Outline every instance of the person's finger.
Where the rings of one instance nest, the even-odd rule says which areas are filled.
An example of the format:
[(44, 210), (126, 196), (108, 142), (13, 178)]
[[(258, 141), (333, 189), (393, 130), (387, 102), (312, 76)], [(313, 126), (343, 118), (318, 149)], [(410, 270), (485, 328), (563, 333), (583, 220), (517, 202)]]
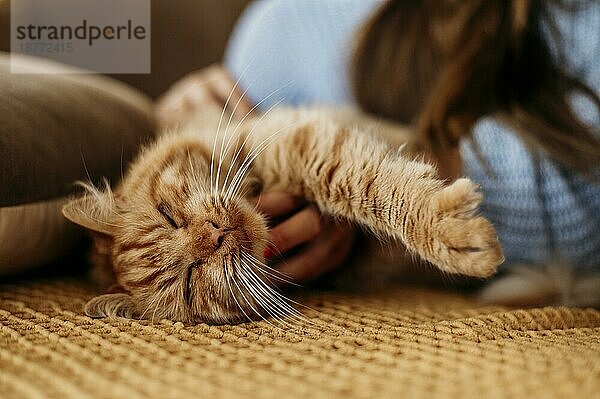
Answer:
[(270, 232), (271, 245), (265, 251), (265, 257), (268, 258), (278, 253), (282, 253), (293, 247), (311, 240), (317, 236), (321, 231), (322, 227), (320, 213), (314, 204), (303, 209), (272, 229)]
[(278, 192), (274, 191), (270, 192), (261, 193), (260, 196), (252, 200), (260, 211), (270, 217), (276, 217), (288, 214), (295, 210), (302, 205), (303, 201), (297, 197), (296, 197), (284, 192)]
[(246, 94), (239, 84), (236, 87), (236, 83), (230, 75), (222, 68), (218, 68), (209, 71), (206, 82), (211, 93), (217, 102), (223, 107), (226, 105), (226, 111), (230, 116), (233, 112), (237, 116), (242, 116), (251, 111), (252, 105)]
[(221, 107), (215, 101), (206, 88), (192, 80), (188, 80), (185, 84), (178, 84), (166, 94), (157, 100), (156, 112), (159, 122), (163, 125), (169, 126), (186, 120), (187, 116), (195, 110), (206, 105), (211, 103), (216, 107)]
[(281, 273), (288, 277), (291, 281), (298, 282), (308, 281), (322, 274), (338, 267), (346, 258), (350, 250), (353, 243), (353, 236), (352, 232), (344, 228), (335, 228), (327, 231), (327, 236), (323, 235), (316, 239), (306, 249), (294, 256), (281, 262), (277, 269)]
[(184, 100), (184, 96), (177, 96), (172, 93), (168, 93), (157, 100), (156, 107), (155, 107), (157, 119), (161, 124), (168, 125), (172, 123), (177, 120), (178, 116), (183, 112)]
[(222, 106), (219, 99), (215, 98), (209, 85), (204, 82), (199, 82), (197, 81), (192, 83), (184, 89), (183, 96), (185, 102), (189, 105), (191, 109), (197, 109), (206, 105), (211, 104), (217, 106), (217, 107)]

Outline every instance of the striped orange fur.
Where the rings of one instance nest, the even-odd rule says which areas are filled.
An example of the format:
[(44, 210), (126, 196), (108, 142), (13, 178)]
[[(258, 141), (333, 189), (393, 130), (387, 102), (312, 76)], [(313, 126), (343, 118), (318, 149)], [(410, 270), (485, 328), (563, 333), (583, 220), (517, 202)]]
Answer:
[(493, 274), (504, 258), (491, 223), (475, 213), (482, 198), (475, 184), (463, 178), (449, 184), (439, 179), (434, 167), (406, 156), (388, 137), (401, 137), (396, 128), (374, 122), (357, 113), (315, 107), (298, 109), (279, 108), (261, 116), (232, 120), (208, 110), (181, 128), (166, 133), (142, 151), (115, 190), (99, 190), (88, 185), (88, 194), (67, 204), (63, 211), (66, 217), (94, 232), (104, 265), (109, 265), (119, 290), (92, 299), (85, 308), (89, 316), (119, 316), (145, 318), (164, 318), (189, 322), (225, 323), (264, 317), (280, 320), (301, 317), (281, 294), (270, 287), (270, 282), (286, 279), (265, 263), (262, 254), (268, 240), (267, 221), (248, 200), (248, 195), (257, 190), (282, 190), (305, 198), (314, 203), (326, 214), (355, 222), (369, 232), (373, 240), (392, 239), (401, 242), (408, 252), (429, 262), (445, 272), (484, 277)]

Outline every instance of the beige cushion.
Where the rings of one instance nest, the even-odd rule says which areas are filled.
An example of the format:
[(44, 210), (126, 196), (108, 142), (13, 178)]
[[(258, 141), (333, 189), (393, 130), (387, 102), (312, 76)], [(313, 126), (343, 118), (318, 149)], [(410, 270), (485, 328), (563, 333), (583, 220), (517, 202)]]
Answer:
[(55, 62), (30, 57), (13, 55), (13, 62), (18, 63), (20, 70), (28, 70), (32, 74), (10, 74), (10, 55), (0, 53), (0, 150), (0, 212), (0, 274), (54, 260), (72, 248), (74, 234), (60, 215), (60, 206), (64, 198), (72, 194), (75, 180), (90, 180), (96, 184), (105, 176), (115, 183), (127, 163), (135, 154), (140, 144), (152, 136), (153, 126), (151, 115), (152, 105), (149, 98), (121, 83), (99, 75), (72, 73), (81, 71)]
[(19, 272), (32, 267), (47, 264), (70, 254), (81, 238), (80, 231), (73, 225), (66, 222), (60, 211), (66, 199), (61, 198), (53, 200), (9, 207), (0, 208), (0, 276)]

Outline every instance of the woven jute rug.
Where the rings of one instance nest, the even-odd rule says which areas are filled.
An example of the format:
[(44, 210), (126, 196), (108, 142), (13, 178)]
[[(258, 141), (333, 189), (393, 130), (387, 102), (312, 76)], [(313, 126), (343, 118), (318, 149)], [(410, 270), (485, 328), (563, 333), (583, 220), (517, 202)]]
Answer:
[(13, 283), (0, 288), (0, 398), (214, 398), (435, 398), (591, 398), (600, 396), (600, 312), (591, 309), (549, 308), (522, 310), (477, 305), (475, 301), (460, 294), (429, 289), (400, 287), (373, 295), (328, 293), (312, 293), (304, 300), (312, 309), (304, 314), (321, 327), (296, 330), (281, 329), (264, 322), (250, 323), (234, 326), (185, 325), (164, 320), (155, 322), (137, 321), (93, 320), (81, 314), (82, 305), (94, 294), (93, 288), (82, 280), (63, 278), (38, 282)]

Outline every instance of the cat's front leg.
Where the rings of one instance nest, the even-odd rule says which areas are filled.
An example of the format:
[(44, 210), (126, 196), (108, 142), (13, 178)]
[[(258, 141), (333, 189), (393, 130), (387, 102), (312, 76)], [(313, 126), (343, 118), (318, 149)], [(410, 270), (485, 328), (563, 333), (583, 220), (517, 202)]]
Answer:
[(467, 179), (460, 179), (448, 186), (438, 178), (432, 165), (413, 161), (377, 138), (356, 129), (344, 127), (322, 118), (313, 116), (304, 121), (295, 113), (298, 123), (288, 131), (258, 160), (257, 165), (265, 183), (265, 188), (284, 190), (316, 202), (323, 212), (357, 222), (376, 235), (398, 238), (409, 250), (447, 272), (478, 276), (490, 276), (504, 259), (493, 226), (484, 218), (475, 214), (481, 198), (476, 185)]
[[(371, 156), (363, 164), (363, 171), (348, 169), (347, 179), (332, 178), (325, 189), (321, 186), (321, 192), (315, 196), (325, 210), (335, 215), (349, 214), (356, 220), (376, 234), (382, 234), (401, 240), (408, 250), (447, 272), (482, 277), (492, 275), (503, 261), (503, 254), (492, 225), (483, 217), (475, 214), (482, 199), (476, 184), (465, 178), (459, 179), (449, 185), (438, 179), (434, 168), (424, 163), (413, 161), (395, 151), (380, 152), (364, 143)], [(361, 159), (355, 148), (361, 148), (356, 142), (345, 148), (346, 153), (354, 155), (346, 161), (352, 163), (351, 159)], [(355, 141), (350, 137), (349, 142)]]

